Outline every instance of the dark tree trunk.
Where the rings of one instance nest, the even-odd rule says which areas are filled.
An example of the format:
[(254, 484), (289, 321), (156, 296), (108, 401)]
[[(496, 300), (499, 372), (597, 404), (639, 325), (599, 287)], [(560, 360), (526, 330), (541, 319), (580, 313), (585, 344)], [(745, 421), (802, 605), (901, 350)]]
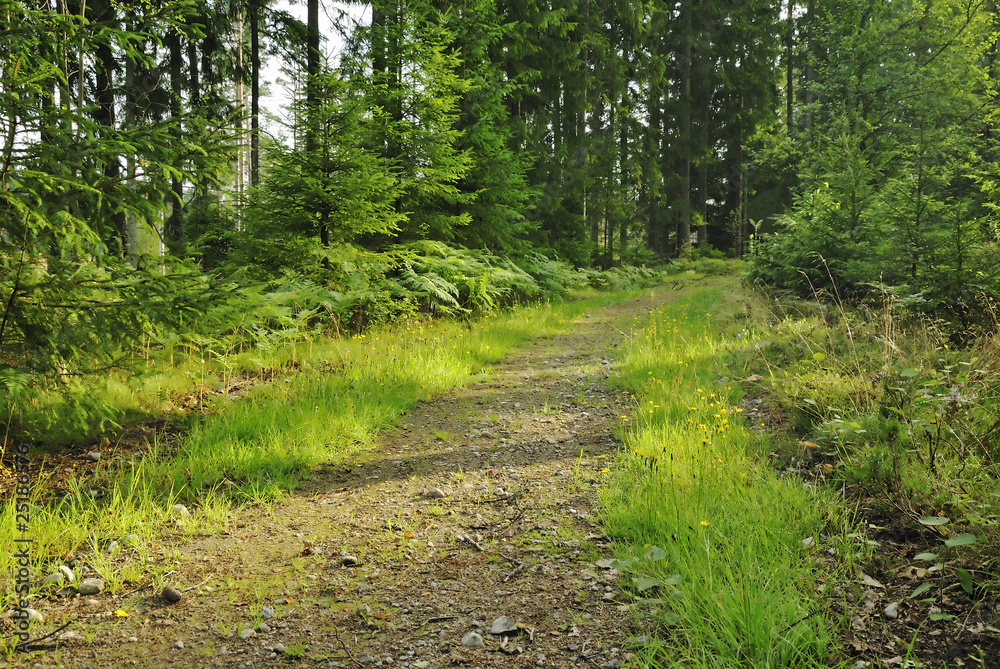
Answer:
[(251, 126), (250, 143), (250, 186), (259, 186), (260, 176), (260, 162), (259, 101), (260, 61), (259, 44), (261, 0), (255, 0), (249, 7), (251, 46), (251, 111), (250, 120)]
[[(182, 73), (182, 53), (180, 35), (175, 31), (171, 31), (167, 38), (169, 53), (170, 82), (171, 88), (170, 114), (176, 123), (180, 123), (183, 86)], [(182, 216), (184, 191), (182, 180), (176, 176), (171, 176), (171, 212), (164, 225), (164, 233), (165, 241), (175, 251), (182, 238)]]

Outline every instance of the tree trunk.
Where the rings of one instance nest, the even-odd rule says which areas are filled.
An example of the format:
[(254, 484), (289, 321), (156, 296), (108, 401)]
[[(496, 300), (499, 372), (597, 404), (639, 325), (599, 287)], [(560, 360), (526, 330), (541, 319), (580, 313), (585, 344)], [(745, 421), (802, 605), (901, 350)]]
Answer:
[[(110, 42), (103, 41), (97, 45), (95, 53), (95, 81), (97, 106), (95, 112), (95, 121), (110, 131), (115, 128), (115, 94), (114, 81), (117, 65)], [(119, 256), (124, 255), (125, 221), (123, 211), (108, 212), (108, 228), (105, 234), (105, 241), (108, 251)], [(106, 0), (92, 1), (93, 20), (103, 22), (113, 29), (117, 27), (117, 10)], [(118, 155), (107, 157), (102, 168), (107, 188), (115, 188), (122, 172)]]
[(251, 125), (250, 134), (250, 184), (253, 188), (259, 185), (260, 177), (260, 162), (259, 101), (260, 61), (259, 44), (260, 22), (261, 0), (255, 0), (250, 4), (251, 68), (251, 106), (250, 121)]
[(678, 77), (679, 99), (678, 124), (680, 157), (678, 169), (679, 189), (678, 215), (676, 233), (676, 250), (679, 256), (685, 256), (689, 253), (691, 230), (691, 112), (692, 108), (691, 93), (692, 29), (692, 8), (690, 0), (681, 3), (682, 41), (678, 61)]
[[(169, 52), (170, 83), (171, 87), (170, 112), (176, 123), (180, 124), (183, 83), (181, 74), (182, 62), (182, 54), (180, 36), (174, 29), (168, 33), (167, 40)], [(182, 238), (181, 225), (184, 193), (182, 180), (176, 176), (171, 176), (171, 194), (170, 198), (171, 212), (164, 225), (164, 240), (171, 249), (175, 251)]]

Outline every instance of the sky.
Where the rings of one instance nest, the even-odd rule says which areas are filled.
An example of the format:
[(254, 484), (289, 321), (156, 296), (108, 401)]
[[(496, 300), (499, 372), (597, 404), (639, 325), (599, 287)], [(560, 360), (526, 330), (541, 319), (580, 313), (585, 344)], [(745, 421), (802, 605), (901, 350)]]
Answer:
[[(287, 114), (287, 108), (293, 98), (292, 84), (280, 70), (282, 63), (274, 59), (262, 63), (262, 92), (260, 103), (263, 113), (262, 125), (265, 132), (275, 135), (282, 135), (280, 125), (266, 116), (273, 115), (283, 119)], [(321, 7), (320, 28), (323, 41), (322, 47), (330, 64), (335, 66), (343, 45), (338, 32), (334, 27), (336, 20), (356, 21), (365, 24), (370, 23), (371, 9), (370, 4), (361, 4), (320, 0)], [(307, 10), (305, 0), (280, 0), (275, 6), (276, 10), (286, 11), (305, 22)]]

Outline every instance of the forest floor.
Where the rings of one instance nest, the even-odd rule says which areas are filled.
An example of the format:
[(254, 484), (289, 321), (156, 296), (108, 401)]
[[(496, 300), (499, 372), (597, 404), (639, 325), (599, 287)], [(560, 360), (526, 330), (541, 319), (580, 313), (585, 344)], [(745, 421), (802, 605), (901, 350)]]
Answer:
[[(0, 667), (247, 667), (310, 666), (424, 669), (453, 666), (578, 667), (609, 669), (626, 665), (656, 632), (653, 622), (619, 585), (609, 541), (600, 524), (600, 494), (620, 447), (616, 437), (637, 400), (611, 389), (621, 324), (689, 293), (659, 289), (650, 297), (600, 308), (566, 323), (561, 333), (517, 348), (473, 383), (418, 405), (366, 449), (313, 471), (296, 493), (217, 518), (209, 508), (190, 508), (169, 533), (152, 538), (148, 569), (97, 595), (54, 594), (34, 604), (47, 621), (34, 629), (33, 637), (59, 630), (28, 653), (11, 655)], [(938, 549), (943, 538), (915, 520), (931, 512), (890, 508), (877, 494), (843, 491), (858, 527), (855, 535), (805, 538), (803, 568), (810, 563), (822, 574), (815, 612), (825, 614), (834, 638), (828, 662), (841, 667), (1000, 667), (1000, 602), (990, 588), (966, 597), (951, 571), (932, 571), (914, 557)], [(760, 387), (741, 403), (751, 424), (768, 433), (783, 434), (788, 420)], [(816, 484), (839, 462), (808, 459), (782, 471)], [(845, 570), (834, 547), (867, 541), (872, 547), (862, 562)], [(71, 565), (84, 578), (98, 556), (80, 553)], [(164, 599), (165, 585), (181, 594), (177, 603)], [(132, 548), (125, 545), (115, 559), (124, 565)], [(687, 649), (658, 646), (667, 656)], [(5, 637), (11, 632), (7, 620), (0, 620)]]
[[(217, 532), (159, 538), (163, 545), (153, 552), (165, 573), (162, 581), (112, 595), (78, 596), (44, 602), (45, 629), (72, 622), (41, 651), (15, 657), (9, 666), (65, 667), (160, 666), (209, 667), (321, 666), (430, 667), (470, 664), (478, 666), (619, 666), (630, 658), (629, 644), (641, 633), (627, 603), (621, 602), (608, 540), (598, 523), (598, 491), (618, 446), (613, 434), (630, 402), (605, 384), (613, 364), (609, 350), (623, 337), (611, 324), (651, 309), (649, 298), (608, 307), (574, 320), (563, 334), (522, 347), (495, 366), (487, 379), (418, 406), (360, 456), (315, 471), (302, 490), (274, 504), (251, 506), (228, 520)], [(179, 603), (163, 599), (163, 584), (183, 592)]]

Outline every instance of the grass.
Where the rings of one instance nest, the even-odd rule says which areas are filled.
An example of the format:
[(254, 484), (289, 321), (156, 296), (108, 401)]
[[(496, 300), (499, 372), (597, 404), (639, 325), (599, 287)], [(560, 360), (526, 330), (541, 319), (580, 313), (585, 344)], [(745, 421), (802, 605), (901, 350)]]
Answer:
[[(666, 304), (632, 323), (629, 344), (621, 351), (619, 384), (634, 394), (636, 405), (623, 430), (627, 451), (620, 459), (617, 474), (601, 500), (608, 533), (621, 541), (618, 564), (626, 573), (626, 589), (636, 598), (635, 610), (651, 614), (662, 638), (639, 652), (640, 666), (751, 666), (755, 667), (822, 666), (827, 658), (830, 636), (819, 610), (803, 540), (823, 530), (826, 498), (794, 479), (779, 480), (759, 454), (767, 451), (767, 438), (750, 430), (741, 414), (739, 389), (723, 366), (731, 347), (748, 346), (748, 342), (723, 337), (725, 325), (735, 307), (733, 278), (685, 294), (685, 300)], [(665, 647), (682, 648), (680, 655)]]
[[(738, 288), (735, 277), (723, 277), (717, 285), (685, 292), (683, 301), (666, 304), (631, 324), (629, 344), (621, 352), (619, 384), (635, 395), (635, 409), (621, 424), (626, 448), (603, 502), (608, 532), (622, 541), (618, 562), (640, 618), (654, 621), (658, 638), (638, 650), (639, 666), (830, 666), (843, 661), (835, 637), (851, 637), (850, 603), (833, 614), (819, 587), (855, 587), (859, 570), (891, 574), (916, 561), (938, 574), (922, 591), (932, 598), (948, 590), (970, 616), (1000, 581), (996, 549), (1000, 542), (999, 467), (992, 454), (1000, 445), (1000, 339), (995, 337), (955, 346), (944, 323), (911, 317), (888, 301), (877, 308), (848, 308), (838, 300), (784, 301)], [(913, 528), (912, 550), (890, 555), (868, 537), (884, 523)], [(741, 411), (744, 392), (767, 407), (765, 423), (749, 426)], [(809, 537), (834, 550), (837, 557), (818, 565), (814, 551), (802, 542)], [(921, 655), (916, 634), (904, 646), (908, 657)], [(779, 478), (774, 469), (804, 472)]]

